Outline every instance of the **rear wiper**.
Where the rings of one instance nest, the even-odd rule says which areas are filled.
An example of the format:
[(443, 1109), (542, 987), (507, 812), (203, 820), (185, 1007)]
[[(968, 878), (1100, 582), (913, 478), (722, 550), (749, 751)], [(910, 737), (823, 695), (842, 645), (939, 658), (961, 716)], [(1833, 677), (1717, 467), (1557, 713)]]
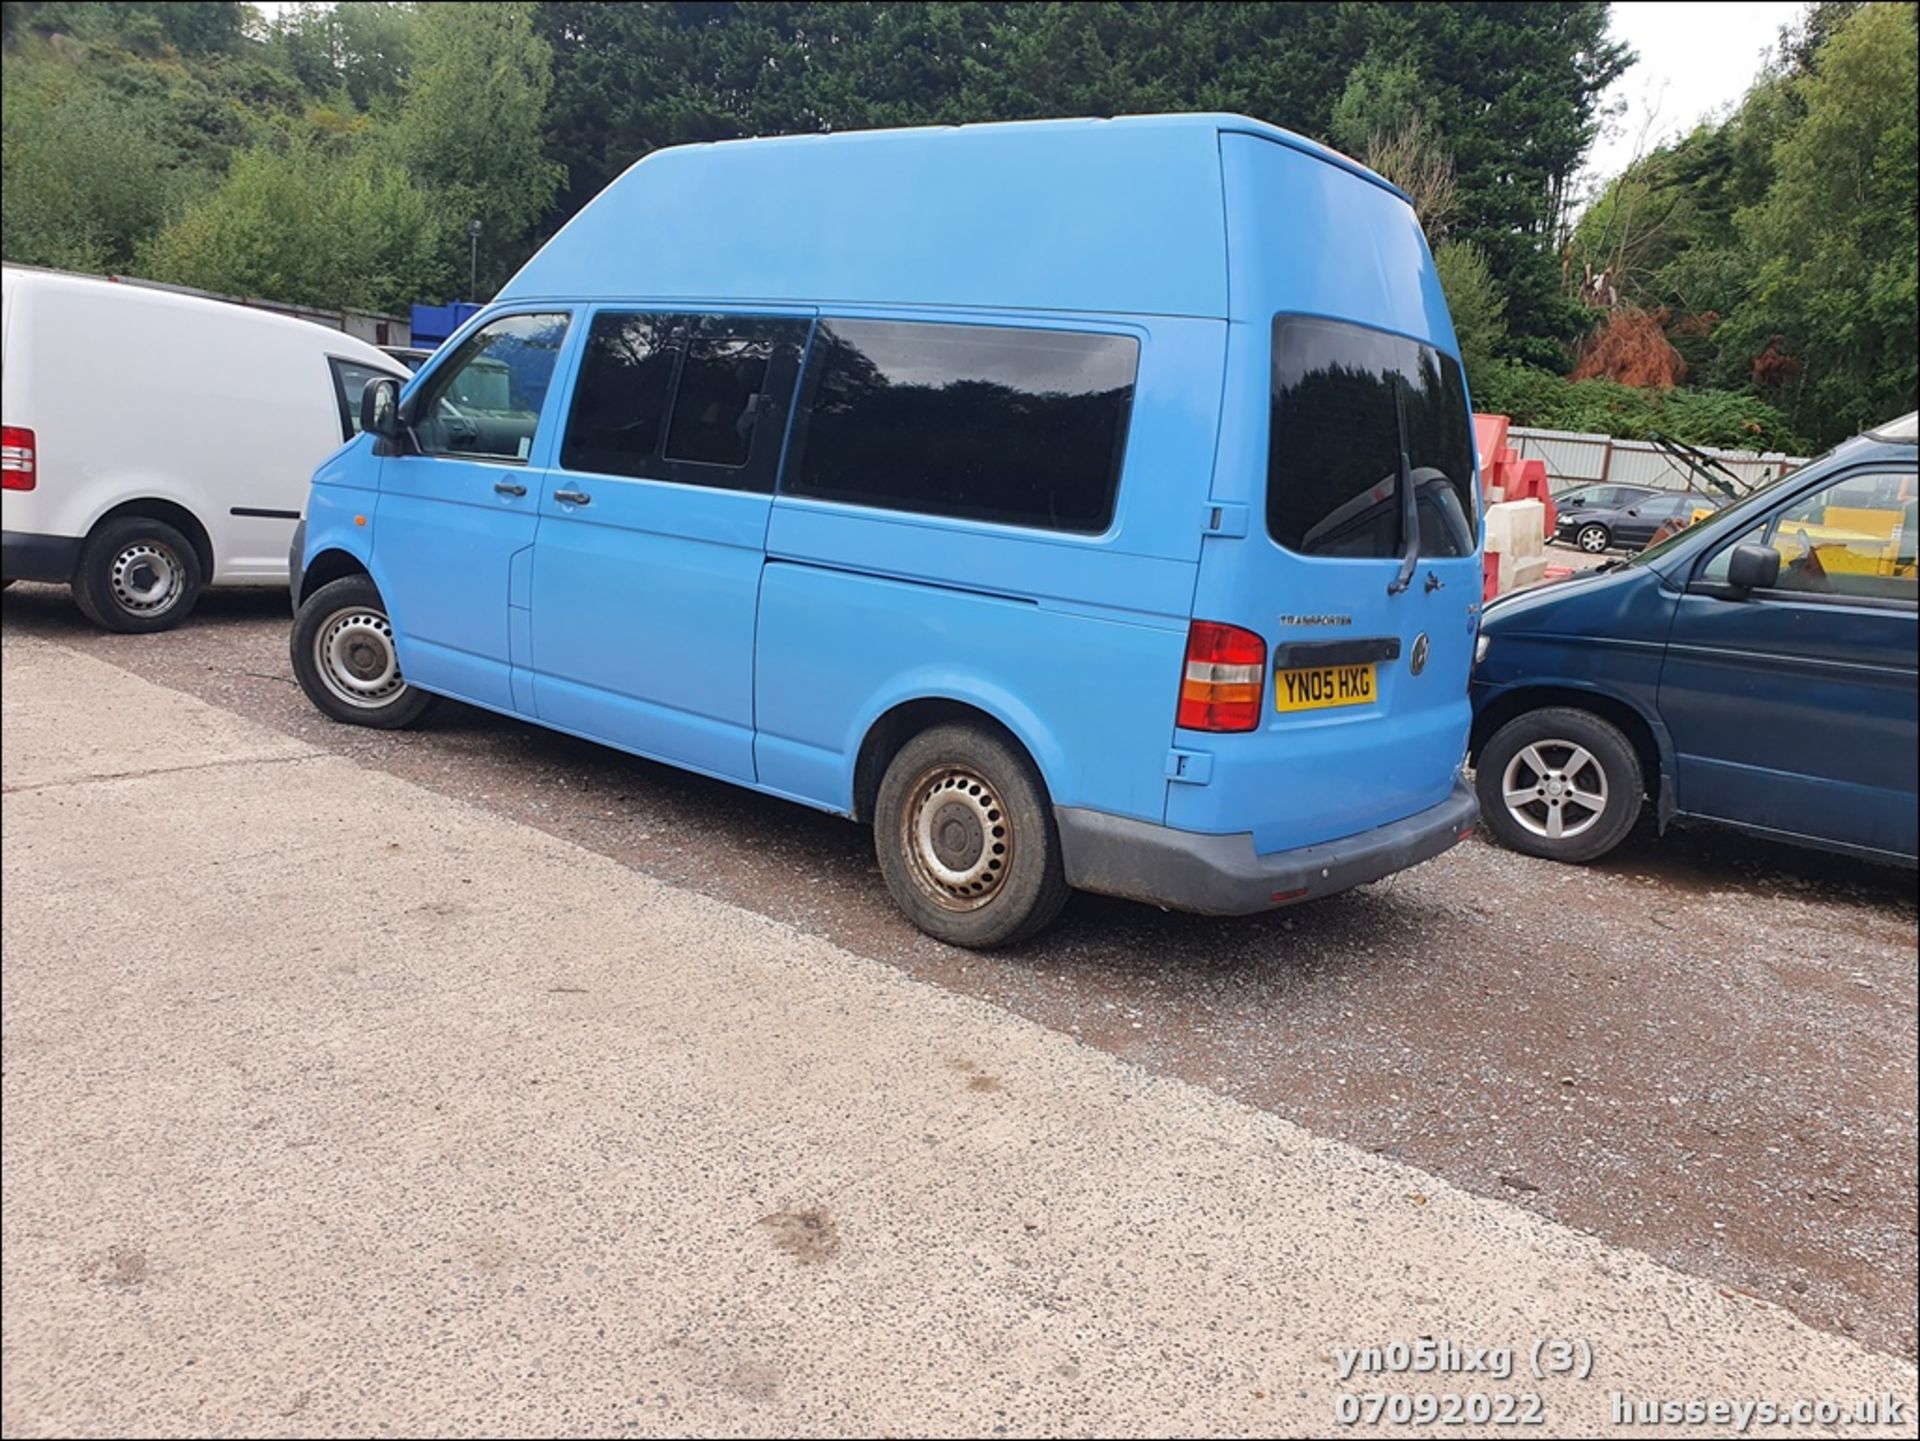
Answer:
[(1418, 512), (1409, 454), (1403, 392), (1396, 386), (1395, 403), (1398, 437), (1398, 455), (1396, 481), (1400, 499), (1403, 551), (1400, 569), (1396, 578), (1388, 587), (1388, 595), (1395, 595), (1405, 591), (1410, 585), (1419, 560)]

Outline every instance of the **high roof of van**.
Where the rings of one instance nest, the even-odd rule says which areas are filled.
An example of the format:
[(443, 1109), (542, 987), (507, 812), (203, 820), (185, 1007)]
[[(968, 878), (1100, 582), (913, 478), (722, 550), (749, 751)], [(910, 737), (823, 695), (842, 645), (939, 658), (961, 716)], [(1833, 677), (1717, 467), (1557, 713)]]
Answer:
[[(1321, 163), (1307, 168), (1370, 212), (1399, 190), (1345, 156), (1285, 130), (1235, 114), (1193, 114), (1017, 122), (770, 138), (672, 147), (649, 154), (616, 179), (531, 259), (500, 293), (499, 301), (632, 299), (951, 306), (1224, 317), (1230, 314), (1223, 136), (1251, 136)], [(1258, 196), (1277, 224), (1285, 196)]]

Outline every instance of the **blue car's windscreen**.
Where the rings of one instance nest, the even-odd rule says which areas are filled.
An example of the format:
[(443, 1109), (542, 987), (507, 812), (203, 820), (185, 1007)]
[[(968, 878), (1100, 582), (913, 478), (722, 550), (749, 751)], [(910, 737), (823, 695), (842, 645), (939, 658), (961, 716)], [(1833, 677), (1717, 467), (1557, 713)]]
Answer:
[(1312, 556), (1395, 559), (1405, 551), (1398, 473), (1402, 433), (1417, 501), (1421, 556), (1467, 556), (1475, 549), (1475, 480), (1470, 418), (1459, 364), (1431, 346), (1359, 325), (1283, 314), (1274, 321), (1267, 503), (1270, 536), (1291, 551)]

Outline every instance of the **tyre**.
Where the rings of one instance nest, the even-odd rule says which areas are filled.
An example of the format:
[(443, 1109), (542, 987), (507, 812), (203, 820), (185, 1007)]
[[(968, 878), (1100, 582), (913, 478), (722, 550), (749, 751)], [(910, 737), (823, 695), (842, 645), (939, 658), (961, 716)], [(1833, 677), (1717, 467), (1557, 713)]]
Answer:
[(290, 640), (290, 658), (296, 678), (313, 705), (335, 721), (381, 729), (398, 729), (412, 724), (433, 704), (434, 697), (406, 683), (400, 670), (392, 627), (378, 589), (367, 576), (348, 576), (322, 586), (298, 608)]
[(940, 940), (962, 947), (985, 948), (1015, 943), (1038, 932), (1056, 917), (1069, 895), (1053, 813), (1042, 782), (1030, 759), (1007, 737), (981, 726), (945, 723), (909, 739), (892, 760), (879, 786), (873, 830), (880, 869), (895, 903), (917, 927)]
[(1613, 542), (1606, 525), (1590, 524), (1580, 528), (1576, 534), (1576, 543), (1581, 550), (1590, 554), (1600, 554), (1605, 552)]
[(1483, 817), (1502, 844), (1529, 855), (1571, 863), (1587, 863), (1608, 853), (1630, 832), (1643, 807), (1644, 779), (1636, 750), (1620, 730), (1592, 712), (1570, 707), (1551, 707), (1528, 712), (1503, 726), (1482, 748), (1476, 770), (1476, 787)]
[(190, 541), (176, 528), (160, 520), (138, 516), (121, 516), (99, 524), (85, 541), (72, 582), (72, 592), (79, 609), (95, 625), (120, 633), (151, 633), (173, 628), (189, 615), (197, 602), (204, 580), (200, 558)]

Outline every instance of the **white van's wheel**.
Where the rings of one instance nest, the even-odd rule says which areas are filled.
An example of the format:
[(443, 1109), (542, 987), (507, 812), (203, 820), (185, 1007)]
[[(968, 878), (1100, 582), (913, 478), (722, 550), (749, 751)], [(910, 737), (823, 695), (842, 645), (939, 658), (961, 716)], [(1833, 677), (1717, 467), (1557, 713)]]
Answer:
[(98, 525), (84, 544), (72, 587), (76, 603), (89, 620), (109, 630), (126, 633), (149, 633), (168, 629), (184, 620), (196, 604), (203, 580), (199, 556), (190, 541), (174, 527), (158, 520), (139, 516), (121, 516)]
[(290, 642), (290, 657), (296, 677), (311, 702), (333, 720), (388, 730), (412, 724), (432, 703), (434, 697), (407, 684), (401, 672), (392, 627), (377, 588), (367, 576), (348, 576), (321, 587), (298, 609)]
[(906, 743), (890, 764), (879, 787), (874, 823), (877, 858), (888, 889), (901, 910), (923, 931), (952, 944), (976, 948), (1010, 944), (1037, 933), (1057, 915), (1068, 895), (1056, 826), (1042, 782), (1028, 758), (1006, 738), (986, 728), (953, 723), (926, 730)]

